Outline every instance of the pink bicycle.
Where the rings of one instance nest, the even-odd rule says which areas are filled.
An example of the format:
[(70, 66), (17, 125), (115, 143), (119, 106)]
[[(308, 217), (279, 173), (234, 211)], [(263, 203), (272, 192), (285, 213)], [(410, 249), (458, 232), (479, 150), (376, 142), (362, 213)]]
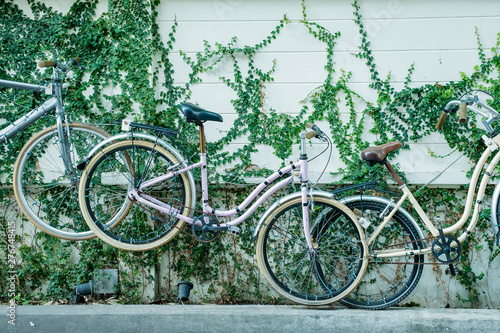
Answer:
[[(257, 238), (256, 249), (258, 263), (263, 275), (274, 289), (285, 298), (301, 304), (312, 305), (324, 305), (340, 300), (352, 291), (359, 283), (367, 266), (367, 249), (363, 231), (352, 211), (331, 197), (330, 193), (311, 190), (308, 179), (308, 158), (306, 150), (306, 137), (316, 137), (329, 142), (328, 138), (315, 126), (315, 132), (301, 133), (301, 154), (298, 161), (275, 172), (258, 185), (243, 202), (233, 209), (225, 210), (214, 209), (210, 204), (206, 150), (205, 146), (204, 123), (208, 121), (222, 122), (220, 114), (204, 110), (187, 102), (179, 107), (187, 120), (199, 126), (200, 142), (199, 162), (190, 164), (175, 147), (163, 141), (159, 143), (162, 134), (175, 135), (171, 130), (140, 124), (134, 125), (158, 132), (158, 141), (135, 139), (134, 135), (93, 150), (93, 155), (88, 157), (79, 188), (79, 203), (86, 221), (95, 234), (107, 243), (122, 249), (134, 251), (144, 251), (166, 244), (182, 230), (186, 232), (185, 224), (190, 227), (193, 237), (204, 242), (213, 241), (223, 230), (237, 235), (241, 231), (237, 226), (244, 221), (272, 195), (282, 188), (294, 182), (294, 175), (297, 171), (300, 175), (297, 180), (302, 190), (281, 198), (270, 206), (260, 220), (255, 234)], [(191, 171), (199, 167), (201, 174), (201, 211), (195, 211), (196, 192)], [(220, 218), (230, 219), (222, 224)]]

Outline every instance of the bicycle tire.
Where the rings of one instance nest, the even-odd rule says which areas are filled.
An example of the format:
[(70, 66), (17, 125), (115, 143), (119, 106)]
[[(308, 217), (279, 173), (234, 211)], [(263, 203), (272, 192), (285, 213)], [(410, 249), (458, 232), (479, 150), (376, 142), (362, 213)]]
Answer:
[[(137, 201), (132, 203), (128, 196), (128, 192), (142, 182), (168, 172), (168, 168), (174, 165), (179, 165), (180, 161), (168, 150), (152, 142), (139, 140), (127, 140), (114, 143), (106, 147), (90, 159), (82, 175), (79, 191), (79, 203), (84, 217), (91, 230), (103, 241), (115, 247), (130, 251), (147, 251), (165, 244), (178, 234), (184, 225), (184, 221), (172, 216), (155, 211), (150, 213), (155, 209), (143, 206)], [(169, 180), (147, 188), (142, 193), (164, 200), (176, 210), (178, 214), (189, 216), (192, 190), (186, 173), (182, 173)]]
[[(349, 296), (343, 299), (341, 303), (350, 307), (361, 309), (379, 310), (396, 305), (408, 297), (417, 285), (423, 272), (424, 254), (411, 256), (388, 258), (378, 258), (375, 263), (369, 264), (362, 281)], [(415, 227), (402, 212), (397, 211), (376, 239), (374, 243), (369, 245), (370, 253), (373, 254), (373, 249), (388, 247), (392, 244), (398, 244), (412, 242), (405, 245), (409, 249), (417, 250), (423, 248), (423, 243), (417, 240), (421, 238)], [(386, 208), (386, 204), (361, 199), (346, 204), (350, 209), (357, 210), (357, 216), (360, 212), (371, 224), (367, 229), (367, 239), (374, 227), (378, 226), (382, 220), (379, 215)], [(370, 254), (370, 260), (374, 260)]]
[[(78, 179), (69, 179), (62, 159), (59, 137), (56, 124), (35, 134), (23, 147), (14, 165), (13, 186), (15, 197), (24, 215), (38, 228), (48, 234), (62, 239), (79, 241), (96, 237), (88, 227), (81, 214), (78, 204), (78, 182), (81, 171), (75, 170)], [(75, 166), (79, 159), (83, 159), (89, 149), (102, 140), (109, 137), (109, 133), (97, 127), (83, 123), (76, 123), (63, 124), (64, 127), (68, 126), (70, 133), (71, 148), (70, 155)]]
[(363, 230), (356, 222), (356, 217), (347, 207), (332, 199), (321, 197), (314, 197), (310, 207), (311, 234), (315, 250), (312, 255), (303, 237), (302, 208), (301, 198), (297, 197), (277, 206), (264, 222), (258, 235), (257, 246), (257, 261), (262, 274), (270, 285), (282, 296), (293, 302), (305, 305), (314, 306), (330, 304), (341, 299), (350, 293), (360, 283), (367, 265), (366, 255), (367, 251)]

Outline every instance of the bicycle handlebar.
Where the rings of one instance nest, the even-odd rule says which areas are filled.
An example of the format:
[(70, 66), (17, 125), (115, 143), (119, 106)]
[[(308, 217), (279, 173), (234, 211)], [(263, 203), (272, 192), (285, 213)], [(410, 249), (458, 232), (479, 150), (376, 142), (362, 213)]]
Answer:
[(312, 129), (312, 131), (306, 133), (306, 138), (308, 139), (317, 138), (321, 141), (323, 142), (327, 142), (329, 139), (327, 135), (316, 125), (310, 122), (307, 122), (306, 125), (307, 128)]
[(316, 138), (318, 137), (318, 133), (315, 131), (311, 131), (306, 133), (306, 138), (309, 139)]
[(38, 62), (38, 66), (42, 68), (47, 67), (52, 67), (56, 66), (56, 62), (52, 60), (43, 60)]
[(465, 123), (467, 120), (467, 102), (461, 102), (459, 112), (459, 123)]
[(447, 117), (449, 112), (443, 110), (438, 121), (436, 125), (436, 128), (438, 131), (441, 130)]
[(38, 62), (38, 66), (42, 68), (49, 67), (57, 68), (63, 72), (67, 72), (71, 66), (75, 65), (79, 67), (80, 69), (84, 69), (85, 67), (80, 64), (81, 60), (81, 58), (77, 57), (70, 60), (66, 63), (60, 63), (55, 60), (43, 60)]
[[(486, 128), (491, 134), (495, 132), (491, 126), (498, 119), (500, 115), (496, 110), (489, 106), (484, 102), (479, 99), (477, 95), (473, 97), (468, 99), (456, 100), (451, 101), (447, 104), (443, 110), (441, 115), (436, 125), (436, 130), (441, 130), (441, 129), (448, 114), (455, 112), (459, 109), (459, 123), (465, 123), (467, 120), (467, 110), (472, 111), (484, 117), (482, 121)], [(489, 95), (494, 98), (492, 95), (486, 92)], [(481, 107), (478, 109), (477, 107)]]

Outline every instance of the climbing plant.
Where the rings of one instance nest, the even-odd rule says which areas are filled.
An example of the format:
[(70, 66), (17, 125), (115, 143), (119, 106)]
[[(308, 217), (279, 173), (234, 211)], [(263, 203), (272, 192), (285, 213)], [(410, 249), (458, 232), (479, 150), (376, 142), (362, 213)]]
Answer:
[[(234, 168), (227, 173), (215, 174), (213, 181), (242, 182), (243, 176), (265, 174), (267, 170), (250, 170), (245, 167), (253, 164), (252, 155), (262, 145), (273, 147), (274, 155), (285, 164), (306, 121), (326, 121), (344, 168), (330, 171), (342, 174), (342, 182), (357, 182), (386, 176), (381, 168), (368, 169), (358, 158), (360, 151), (370, 144), (399, 139), (407, 149), (410, 142), (419, 140), (432, 133), (443, 106), (451, 99), (474, 87), (486, 89), (496, 96), (500, 95), (499, 57), (497, 51), (500, 41), (493, 48), (491, 57), (487, 57), (478, 35), (479, 63), (471, 75), (463, 74), (460, 81), (418, 86), (410, 85), (416, 64), (410, 66), (402, 89), (393, 88), (390, 75), (381, 78), (370, 43), (370, 37), (363, 23), (362, 9), (356, 0), (353, 4), (353, 17), (359, 33), (359, 49), (354, 56), (365, 63), (371, 75), (370, 88), (377, 93), (377, 101), (368, 101), (351, 87), (352, 70), (336, 67), (336, 46), (343, 32), (332, 31), (308, 18), (306, 1), (302, 1), (302, 17), (299, 22), (311, 37), (325, 45), (324, 82), (301, 99), (301, 111), (294, 116), (266, 106), (266, 85), (274, 80), (276, 61), (263, 66), (256, 63), (256, 56), (276, 40), (291, 21), (286, 15), (256, 45), (241, 45), (236, 35), (230, 42), (204, 41), (203, 50), (193, 55), (181, 51), (180, 56), (189, 69), (183, 85), (176, 84), (172, 58), (178, 25), (175, 19), (167, 35), (161, 36), (157, 22), (160, 0), (108, 0), (107, 12), (97, 15), (99, 0), (76, 0), (65, 15), (39, 1), (28, 0), (32, 15), (25, 14), (13, 0), (0, 0), (0, 78), (30, 82), (45, 82), (51, 74), (36, 67), (36, 59), (68, 59), (79, 55), (87, 70), (74, 72), (70, 79), (71, 88), (65, 92), (66, 107), (72, 119), (99, 124), (112, 133), (120, 130), (113, 122), (127, 117), (155, 125), (181, 129), (179, 140), (191, 157), (197, 150), (197, 129), (179, 119), (178, 104), (190, 99), (193, 86), (202, 82), (203, 74), (216, 73), (219, 66), (231, 64), (232, 72), (218, 78), (235, 96), (231, 101), (237, 116), (233, 125), (221, 139), (208, 143), (212, 168), (230, 165)], [(18, 302), (29, 302), (53, 299), (68, 300), (73, 285), (88, 281), (96, 268), (120, 267), (120, 300), (126, 303), (173, 300), (177, 278), (191, 279), (208, 286), (201, 296), (203, 300), (229, 303), (246, 301), (277, 302), (268, 297), (254, 261), (251, 228), (247, 228), (238, 239), (224, 237), (210, 244), (201, 244), (183, 234), (161, 248), (143, 253), (129, 253), (115, 249), (96, 240), (70, 244), (21, 226), (22, 232), (15, 236), (19, 245), (18, 284)], [(470, 159), (478, 160), (477, 140), (482, 134), (472, 118), (469, 124), (447, 123), (443, 130), (444, 137), (451, 148), (465, 152)], [(19, 151), (31, 134), (52, 123), (52, 119), (43, 119), (7, 145), (0, 146), (1, 168), (0, 186), (10, 184), (12, 166)], [(16, 106), (0, 105), (0, 118), (8, 122), (16, 120), (28, 108), (38, 104), (44, 97), (39, 94), (1, 91), (2, 97), (15, 98)], [(464, 255), (459, 278), (469, 292), (465, 302), (477, 299), (476, 283), (481, 277), (481, 272), (473, 272), (468, 255)], [(436, 206), (456, 207), (459, 200), (450, 190), (423, 190), (421, 196), (432, 202), (426, 209), (431, 211)], [(7, 221), (20, 218), (9, 190), (2, 189), (0, 199), (7, 213), (0, 217), (2, 233), (7, 234)], [(230, 189), (219, 187), (217, 199), (222, 206), (230, 207), (248, 192), (245, 188)], [(235, 152), (227, 153), (225, 147), (242, 137), (247, 138), (246, 144)], [(4, 276), (0, 276), (1, 300), (7, 300)], [(367, 142), (362, 136), (367, 130), (376, 135), (377, 142)], [(7, 236), (0, 240), (0, 250), (7, 254)], [(447, 222), (457, 214), (453, 208), (447, 208)], [(482, 217), (479, 232), (484, 232), (486, 216)], [(0, 275), (6, 273), (6, 262), (1, 262)], [(341, 117), (341, 111), (348, 110), (348, 118)], [(155, 286), (153, 292), (146, 290), (151, 283)]]

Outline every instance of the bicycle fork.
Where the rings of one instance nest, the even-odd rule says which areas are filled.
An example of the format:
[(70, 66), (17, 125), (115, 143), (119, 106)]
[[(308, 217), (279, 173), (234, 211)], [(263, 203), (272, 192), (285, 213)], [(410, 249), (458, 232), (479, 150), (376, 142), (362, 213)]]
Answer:
[[(57, 122), (56, 120), (58, 134), (61, 148), (60, 154), (64, 164), (65, 172), (68, 177), (72, 182), (76, 182), (76, 173), (71, 156), (71, 143), (69, 139), (70, 133), (68, 123), (64, 118), (65, 116), (64, 106), (62, 104), (62, 85), (61, 80), (57, 77), (57, 73), (54, 69), (54, 78), (52, 83), (53, 91), (53, 95), (56, 100), (56, 112)], [(64, 124), (66, 124), (66, 129), (64, 125)]]
[(308, 199), (309, 195), (308, 176), (308, 159), (306, 149), (306, 133), (301, 133), (300, 136), (301, 141), (300, 170), (301, 192), (302, 212), (303, 220), (304, 236), (305, 236), (307, 245), (311, 253), (314, 253), (315, 251), (312, 241), (310, 223), (310, 212), (313, 203), (312, 196), (310, 202)]

